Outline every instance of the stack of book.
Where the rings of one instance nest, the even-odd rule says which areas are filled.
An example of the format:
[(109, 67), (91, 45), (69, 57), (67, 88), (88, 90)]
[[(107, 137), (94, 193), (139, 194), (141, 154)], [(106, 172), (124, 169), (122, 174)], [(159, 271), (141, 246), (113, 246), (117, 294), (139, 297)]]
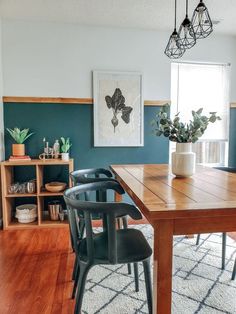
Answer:
[(30, 156), (26, 155), (24, 156), (10, 156), (9, 161), (15, 161), (13, 162), (18, 161), (18, 162), (25, 161), (30, 161), (31, 160)]

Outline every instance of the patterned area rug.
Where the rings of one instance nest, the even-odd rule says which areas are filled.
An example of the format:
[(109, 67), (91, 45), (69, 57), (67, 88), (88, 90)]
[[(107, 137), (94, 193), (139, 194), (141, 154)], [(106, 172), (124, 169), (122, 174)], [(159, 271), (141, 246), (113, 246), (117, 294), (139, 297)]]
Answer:
[[(226, 266), (226, 270), (221, 271), (221, 234), (201, 235), (201, 240), (199, 246), (196, 246), (196, 239), (187, 239), (184, 237), (175, 237), (174, 242), (173, 289), (172, 310), (172, 314), (215, 314), (226, 313), (231, 314), (236, 313), (236, 280), (231, 282), (231, 277), (236, 250), (236, 244), (231, 238), (227, 237)], [(139, 265), (140, 281), (140, 292), (136, 293), (134, 289), (134, 279), (133, 275), (128, 275), (126, 265), (108, 266), (96, 266), (89, 272), (83, 304), (83, 314), (95, 314), (99, 313), (104, 314), (148, 314), (142, 264)], [(148, 225), (140, 225), (135, 227), (141, 230), (145, 235), (152, 246), (152, 228)]]

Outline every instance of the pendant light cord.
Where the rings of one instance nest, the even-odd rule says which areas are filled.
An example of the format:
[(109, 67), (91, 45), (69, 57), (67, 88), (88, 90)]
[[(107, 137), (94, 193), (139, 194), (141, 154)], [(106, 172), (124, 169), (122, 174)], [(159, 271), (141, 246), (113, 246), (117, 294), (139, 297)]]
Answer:
[(186, 18), (188, 15), (188, 0), (186, 0)]
[(177, 8), (177, 0), (175, 0), (175, 22), (174, 27), (176, 31), (176, 22)]

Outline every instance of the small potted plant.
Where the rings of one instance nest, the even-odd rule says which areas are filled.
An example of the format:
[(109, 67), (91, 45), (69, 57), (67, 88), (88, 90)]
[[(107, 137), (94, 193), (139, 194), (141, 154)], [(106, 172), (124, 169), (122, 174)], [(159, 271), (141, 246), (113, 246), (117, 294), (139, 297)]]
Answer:
[(61, 156), (62, 160), (67, 161), (69, 161), (69, 150), (72, 145), (70, 142), (70, 138), (66, 138), (66, 139), (63, 137), (61, 137), (61, 143), (62, 141), (61, 150)]
[(184, 123), (180, 121), (179, 113), (176, 114), (173, 120), (169, 118), (168, 114), (169, 110), (169, 104), (165, 104), (161, 109), (156, 115), (156, 119), (152, 121), (152, 124), (155, 128), (154, 133), (157, 137), (162, 135), (169, 138), (170, 141), (176, 142), (176, 152), (172, 152), (172, 172), (177, 176), (182, 176), (187, 177), (193, 175), (195, 172), (195, 168), (196, 158), (195, 153), (192, 152), (192, 143), (197, 142), (199, 138), (203, 135), (207, 128), (210, 123), (214, 123), (218, 120), (222, 119), (216, 115), (216, 112), (211, 112), (209, 117), (202, 115), (203, 107), (196, 111), (192, 111), (192, 115), (193, 119), (188, 122), (190, 123)]
[(12, 155), (15, 156), (25, 156), (25, 146), (24, 142), (31, 136), (33, 135), (33, 133), (29, 133), (29, 129), (25, 129), (21, 130), (17, 127), (13, 128), (15, 129), (11, 129), (7, 128), (7, 130), (16, 143), (14, 144), (12, 144)]

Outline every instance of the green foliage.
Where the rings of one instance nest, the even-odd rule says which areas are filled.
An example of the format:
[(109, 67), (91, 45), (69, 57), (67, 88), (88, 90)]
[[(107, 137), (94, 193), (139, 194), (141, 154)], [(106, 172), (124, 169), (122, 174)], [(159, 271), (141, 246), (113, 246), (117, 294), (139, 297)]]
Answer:
[(108, 108), (113, 110), (113, 117), (111, 121), (112, 124), (114, 128), (114, 133), (115, 131), (115, 129), (119, 123), (118, 116), (118, 114), (121, 114), (121, 117), (126, 124), (128, 124), (130, 121), (130, 115), (133, 109), (134, 108), (125, 105), (125, 98), (122, 94), (121, 90), (118, 88), (116, 88), (114, 93), (112, 97), (111, 97), (107, 95), (105, 98), (106, 103)]
[(211, 112), (209, 117), (202, 115), (203, 107), (196, 111), (192, 111), (193, 119), (188, 122), (190, 123), (183, 123), (180, 121), (179, 114), (180, 113), (176, 114), (173, 120), (169, 118), (169, 104), (165, 104), (157, 114), (155, 118), (151, 123), (154, 128), (154, 134), (157, 136), (165, 135), (164, 136), (169, 138), (169, 140), (174, 142), (181, 143), (195, 143), (204, 133), (207, 128), (209, 123), (214, 123), (218, 120), (222, 119), (216, 115), (216, 112)]
[(63, 137), (61, 137), (61, 141), (62, 143), (61, 148), (61, 152), (63, 153), (67, 153), (72, 145), (70, 142), (70, 138), (66, 138), (66, 139)]
[(26, 129), (20, 130), (19, 128), (15, 127), (16, 128), (12, 129), (7, 128), (7, 130), (11, 136), (15, 141), (18, 144), (23, 144), (26, 140), (27, 139), (32, 135), (35, 133), (32, 133), (28, 134), (29, 130), (30, 129)]

